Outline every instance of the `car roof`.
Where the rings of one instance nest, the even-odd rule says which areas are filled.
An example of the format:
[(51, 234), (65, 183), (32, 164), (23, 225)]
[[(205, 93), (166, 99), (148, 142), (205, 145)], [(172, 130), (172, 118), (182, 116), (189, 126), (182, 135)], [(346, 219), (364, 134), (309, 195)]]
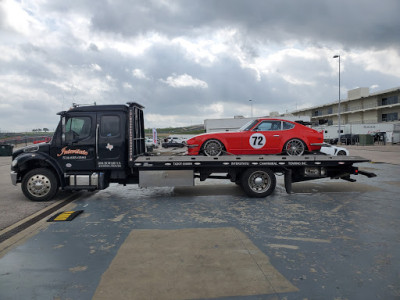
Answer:
[(296, 122), (284, 119), (274, 118), (261, 118), (257, 119), (258, 121), (271, 120), (280, 121), (284, 121), (292, 123), (296, 123), (297, 124)]

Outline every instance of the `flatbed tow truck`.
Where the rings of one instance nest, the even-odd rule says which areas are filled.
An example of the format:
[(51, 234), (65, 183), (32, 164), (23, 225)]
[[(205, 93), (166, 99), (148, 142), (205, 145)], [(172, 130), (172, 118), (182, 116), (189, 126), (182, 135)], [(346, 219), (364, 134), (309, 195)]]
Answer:
[(197, 177), (202, 181), (212, 178), (227, 179), (240, 185), (249, 197), (266, 197), (274, 191), (276, 184), (275, 174), (283, 174), (286, 191), (290, 194), (292, 183), (323, 178), (341, 179), (355, 181), (350, 175), (361, 174), (372, 178), (377, 175), (359, 169), (352, 164), (370, 161), (361, 157), (343, 156), (328, 156), (320, 154), (313, 154), (301, 156), (273, 155), (226, 155), (214, 157), (200, 156), (154, 156), (146, 153), (144, 128), (143, 106), (136, 103), (127, 103), (127, 105), (78, 106), (59, 113), (61, 119), (50, 143), (38, 144), (15, 150), (12, 157), (11, 178), (13, 184), (21, 183), (22, 191), (27, 198), (34, 201), (43, 201), (52, 199), (60, 188), (64, 190), (99, 190), (107, 188), (110, 183), (129, 184), (137, 184), (141, 187), (166, 186), (193, 186)]

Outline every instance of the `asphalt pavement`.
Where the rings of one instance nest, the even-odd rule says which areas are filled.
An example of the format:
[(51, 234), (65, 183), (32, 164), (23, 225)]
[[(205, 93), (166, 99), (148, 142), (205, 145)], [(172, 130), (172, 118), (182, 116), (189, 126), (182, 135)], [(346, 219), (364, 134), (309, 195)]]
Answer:
[[(280, 176), (275, 193), (264, 199), (250, 199), (235, 185), (226, 181), (207, 181), (195, 187), (141, 189), (134, 185), (130, 186), (111, 185), (108, 189), (90, 194), (83, 194), (62, 210), (84, 210), (74, 221), (50, 223), (43, 219), (0, 245), (0, 299), (216, 299), (400, 299), (400, 255), (399, 251), (400, 203), (398, 196), (400, 191), (399, 146), (393, 145), (380, 148), (350, 147), (350, 154), (362, 156), (375, 162), (358, 164), (359, 168), (378, 174), (374, 179), (355, 175), (356, 183), (327, 179), (293, 184), (293, 194), (286, 194)], [(3, 226), (20, 221), (34, 212), (41, 211), (65, 200), (70, 194), (60, 193), (55, 201), (35, 203), (24, 198), (19, 186), (14, 188), (9, 180), (9, 158), (1, 157), (0, 162), (0, 185), (2, 193), (0, 199), (0, 219), (15, 214)]]

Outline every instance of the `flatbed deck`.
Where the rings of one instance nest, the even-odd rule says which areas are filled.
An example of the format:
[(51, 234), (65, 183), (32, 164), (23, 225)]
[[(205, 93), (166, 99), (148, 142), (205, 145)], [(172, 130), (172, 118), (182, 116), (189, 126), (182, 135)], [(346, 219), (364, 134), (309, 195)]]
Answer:
[(323, 166), (344, 165), (358, 163), (369, 162), (369, 160), (358, 156), (335, 156), (319, 155), (293, 156), (271, 155), (246, 155), (236, 156), (232, 155), (226, 156), (209, 157), (205, 156), (164, 156), (142, 156), (137, 158), (134, 162), (134, 166), (140, 169), (147, 169), (157, 167), (166, 167), (171, 168), (171, 166), (180, 167), (182, 168), (187, 167), (200, 166), (204, 167), (229, 166), (242, 166), (246, 167), (253, 166), (308, 166)]

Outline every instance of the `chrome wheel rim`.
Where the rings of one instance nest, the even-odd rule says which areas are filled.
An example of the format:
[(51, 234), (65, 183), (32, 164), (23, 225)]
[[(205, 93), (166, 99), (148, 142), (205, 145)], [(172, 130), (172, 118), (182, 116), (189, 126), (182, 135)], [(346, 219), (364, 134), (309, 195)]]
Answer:
[(299, 156), (303, 154), (305, 150), (305, 148), (303, 142), (297, 139), (295, 139), (289, 141), (286, 146), (286, 153), (291, 156)]
[(255, 172), (249, 177), (248, 181), (248, 185), (251, 189), (253, 191), (257, 193), (262, 193), (266, 191), (270, 188), (271, 184), (271, 181), (268, 174), (266, 172), (258, 171), (256, 172)]
[(40, 174), (35, 174), (34, 176), (30, 177), (27, 183), (27, 189), (30, 194), (36, 197), (42, 197), (46, 195), (50, 192), (51, 187), (51, 183), (48, 177), (44, 175)]
[(204, 146), (203, 150), (206, 156), (218, 156), (222, 154), (222, 145), (219, 141), (215, 140), (210, 140), (209, 142), (208, 140)]

